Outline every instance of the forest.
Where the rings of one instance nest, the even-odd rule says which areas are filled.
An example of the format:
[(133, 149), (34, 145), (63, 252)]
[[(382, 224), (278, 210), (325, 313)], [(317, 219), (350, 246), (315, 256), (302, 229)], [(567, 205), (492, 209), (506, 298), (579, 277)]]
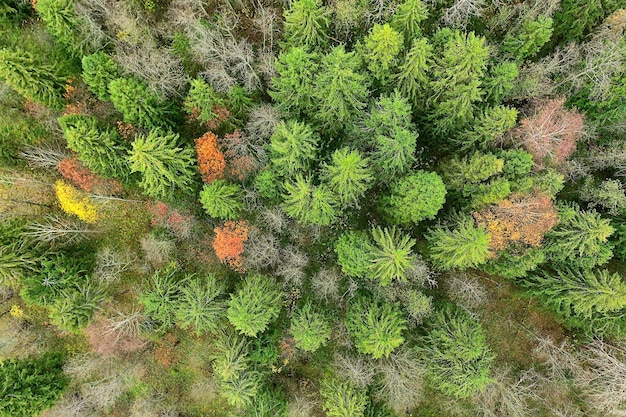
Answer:
[(626, 417), (626, 0), (0, 0), (0, 417)]

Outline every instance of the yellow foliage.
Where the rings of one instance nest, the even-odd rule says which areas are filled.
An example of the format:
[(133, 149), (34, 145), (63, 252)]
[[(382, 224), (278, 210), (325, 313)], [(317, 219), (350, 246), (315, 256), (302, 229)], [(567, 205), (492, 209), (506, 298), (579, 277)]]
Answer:
[(56, 194), (61, 207), (66, 213), (75, 215), (86, 223), (95, 223), (99, 218), (96, 205), (92, 204), (88, 196), (84, 193), (70, 185), (60, 180), (56, 182), (55, 187)]
[(24, 316), (24, 310), (17, 305), (13, 305), (10, 310), (10, 314), (11, 316), (16, 318), (20, 318)]

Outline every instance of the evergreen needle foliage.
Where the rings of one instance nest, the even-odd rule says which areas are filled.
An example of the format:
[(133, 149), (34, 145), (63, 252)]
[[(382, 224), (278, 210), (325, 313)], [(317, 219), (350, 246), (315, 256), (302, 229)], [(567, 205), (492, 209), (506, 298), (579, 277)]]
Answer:
[(239, 289), (231, 298), (228, 304), (227, 316), (229, 321), (240, 333), (251, 337), (255, 337), (267, 329), (272, 320), (276, 319), (280, 312), (282, 305), (282, 291), (273, 278), (268, 277), (258, 274), (249, 274)]

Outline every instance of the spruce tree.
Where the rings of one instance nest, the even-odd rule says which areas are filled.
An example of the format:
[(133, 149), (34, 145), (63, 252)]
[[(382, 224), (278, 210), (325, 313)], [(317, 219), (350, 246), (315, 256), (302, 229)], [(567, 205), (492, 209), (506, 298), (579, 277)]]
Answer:
[(371, 74), (384, 86), (392, 76), (392, 70), (397, 64), (398, 57), (403, 45), (403, 36), (392, 28), (389, 24), (379, 25), (381, 24), (375, 24), (370, 31), (370, 33), (365, 37), (362, 48), (363, 61), (367, 63), (367, 67)]
[(110, 56), (101, 51), (94, 54), (88, 55), (82, 57), (82, 78), (89, 87), (91, 91), (95, 93), (101, 100), (110, 100), (109, 86), (110, 82), (118, 78), (119, 72), (117, 65)]
[(209, 274), (202, 278), (194, 277), (189, 279), (186, 285), (182, 286), (180, 290), (180, 296), (175, 313), (176, 321), (177, 325), (184, 329), (191, 329), (199, 336), (208, 332), (215, 333), (221, 326), (221, 319), (225, 310), (226, 302), (220, 298), (224, 292), (224, 288), (218, 281), (215, 275)]
[(118, 78), (113, 80), (109, 84), (109, 91), (111, 100), (115, 108), (122, 114), (123, 118), (126, 123), (137, 124), (141, 127), (149, 129), (160, 127), (167, 127), (172, 125), (173, 110), (170, 102), (161, 97), (157, 94), (149, 90), (147, 85), (133, 78)]
[(334, 194), (324, 185), (314, 186), (310, 178), (306, 178), (301, 175), (297, 175), (294, 182), (289, 181), (284, 184), (283, 208), (288, 215), (306, 224), (325, 225), (329, 225), (334, 222), (339, 215), (337, 200)]
[(553, 29), (552, 26), (553, 22), (551, 18), (543, 16), (539, 16), (536, 21), (532, 20), (524, 21), (521, 28), (520, 33), (515, 36), (509, 33), (505, 39), (502, 48), (505, 53), (509, 54), (519, 62), (523, 62), (524, 60), (533, 56), (551, 39)]
[(476, 227), (472, 218), (468, 216), (464, 216), (458, 220), (452, 229), (440, 226), (430, 230), (426, 237), (429, 244), (429, 253), (433, 263), (442, 269), (452, 269), (456, 268), (461, 269), (472, 268), (484, 263), (490, 258), (491, 254), (489, 247), (489, 235), (483, 227)]
[(405, 43), (409, 44), (415, 39), (421, 36), (422, 34), (420, 23), (428, 18), (428, 9), (421, 0), (406, 0), (397, 6), (391, 19), (391, 26), (397, 31), (403, 34), (404, 36)]
[(205, 184), (200, 194), (200, 201), (206, 211), (211, 217), (223, 219), (235, 219), (239, 214), (243, 208), (242, 197), (243, 199), (243, 191), (239, 184), (229, 184), (224, 180), (216, 180), (209, 184)]
[(412, 174), (391, 183), (389, 194), (385, 196), (381, 199), (380, 211), (390, 222), (398, 224), (408, 224), (412, 223), (416, 224), (425, 219), (433, 219), (445, 202), (446, 188), (441, 178), (436, 173), (419, 170)]
[(230, 322), (240, 333), (251, 337), (255, 337), (267, 329), (272, 320), (276, 319), (280, 312), (282, 304), (282, 292), (280, 287), (273, 278), (257, 274), (249, 274), (241, 286), (235, 294), (231, 295), (227, 312), (227, 317)]
[(381, 229), (380, 227), (372, 228), (372, 236), (374, 244), (371, 248), (370, 257), (369, 276), (378, 281), (381, 286), (387, 286), (394, 280), (407, 281), (407, 272), (412, 265), (416, 255), (411, 251), (416, 241), (399, 229), (395, 227)]
[(346, 382), (341, 382), (337, 380), (323, 380), (320, 394), (324, 402), (324, 408), (328, 417), (364, 417), (366, 408), (368, 401), (366, 394), (358, 390), (353, 386)]
[(270, 156), (275, 172), (290, 178), (295, 174), (307, 170), (315, 159), (319, 142), (319, 136), (314, 132), (310, 126), (304, 123), (296, 121), (289, 121), (278, 124), (270, 140)]
[(324, 48), (328, 44), (330, 20), (329, 13), (320, 0), (294, 0), (288, 10), (287, 8), (284, 13), (285, 23), (285, 38), (288, 43), (297, 46), (303, 46), (311, 50)]
[(413, 40), (411, 48), (406, 55), (395, 76), (398, 90), (413, 103), (425, 99), (425, 94), (429, 88), (428, 84), (433, 65), (433, 48), (426, 38), (418, 38)]
[(335, 151), (332, 156), (332, 160), (331, 164), (324, 164), (322, 168), (322, 172), (321, 176), (324, 183), (328, 185), (343, 206), (357, 205), (359, 200), (367, 191), (371, 186), (374, 179), (369, 164), (369, 160), (363, 156), (358, 150), (352, 150), (348, 148), (342, 148)]
[(292, 318), (290, 331), (293, 336), (297, 347), (307, 352), (314, 352), (327, 343), (331, 335), (331, 328), (329, 323), (322, 313), (316, 311), (310, 302), (295, 310)]
[(315, 101), (313, 98), (313, 83), (314, 77), (318, 72), (319, 66), (317, 54), (307, 52), (303, 47), (293, 47), (288, 50), (280, 54), (276, 63), (276, 71), (278, 76), (272, 78), (271, 85), (268, 93), (277, 104), (280, 110), (288, 116), (295, 118), (300, 116), (303, 113), (312, 114), (315, 107)]

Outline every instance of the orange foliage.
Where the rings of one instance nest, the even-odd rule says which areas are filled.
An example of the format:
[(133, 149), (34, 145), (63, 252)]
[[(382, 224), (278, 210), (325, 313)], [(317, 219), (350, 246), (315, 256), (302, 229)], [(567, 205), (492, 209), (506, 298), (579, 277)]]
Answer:
[(243, 260), (242, 256), (244, 251), (244, 243), (248, 240), (249, 232), (249, 228), (246, 221), (227, 221), (220, 227), (214, 228), (215, 236), (212, 245), (217, 256), (221, 262), (229, 266), (234, 270), (240, 272), (245, 272), (243, 265)]
[(175, 336), (168, 332), (162, 339), (157, 340), (157, 345), (154, 350), (154, 356), (156, 360), (162, 367), (166, 368), (170, 367), (179, 361), (180, 354), (177, 348), (180, 344), (180, 340)]
[(482, 226), (490, 233), (490, 248), (494, 250), (502, 250), (507, 248), (511, 243), (516, 242), (524, 243), (533, 246), (539, 246), (545, 233), (552, 229), (558, 222), (558, 214), (551, 198), (541, 193), (527, 196), (513, 196), (501, 202), (497, 205), (493, 205), (472, 214), (478, 225)]
[(171, 231), (178, 239), (185, 239), (191, 237), (193, 224), (195, 219), (193, 215), (189, 214), (184, 214), (170, 207), (166, 204), (161, 202), (147, 206), (152, 215), (151, 224), (154, 227), (159, 226)]
[(226, 164), (224, 155), (219, 148), (216, 135), (211, 132), (208, 132), (194, 142), (198, 161), (198, 168), (204, 182), (209, 183), (224, 177), (224, 172)]
[(519, 140), (533, 157), (538, 167), (542, 169), (544, 162), (551, 162), (557, 164), (564, 162), (576, 149), (576, 144), (584, 128), (584, 117), (575, 110), (569, 110), (564, 107), (564, 99), (552, 99), (537, 105), (533, 115), (522, 120), (519, 127), (512, 131), (513, 138)]
[(124, 121), (117, 121), (117, 129), (120, 135), (125, 141), (130, 142), (133, 140), (137, 130), (135, 126), (133, 124), (127, 123), (129, 124), (122, 122)]
[(222, 141), (225, 150), (224, 154), (228, 162), (227, 168), (229, 176), (238, 180), (242, 181), (259, 169), (259, 161), (251, 154), (251, 145), (245, 134), (236, 130), (235, 132), (226, 135)]
[(111, 195), (118, 194), (122, 192), (121, 184), (115, 180), (102, 178), (98, 176), (85, 166), (76, 158), (65, 158), (59, 162), (57, 168), (62, 176), (84, 191), (89, 192), (93, 191), (99, 194)]

